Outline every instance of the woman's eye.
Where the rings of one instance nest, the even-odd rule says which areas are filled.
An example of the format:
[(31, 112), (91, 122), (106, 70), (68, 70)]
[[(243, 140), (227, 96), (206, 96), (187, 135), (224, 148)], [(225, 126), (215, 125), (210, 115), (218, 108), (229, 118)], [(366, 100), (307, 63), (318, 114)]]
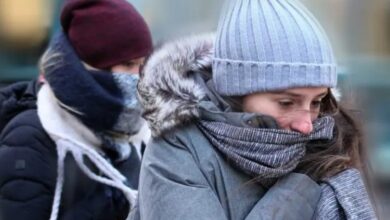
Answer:
[(280, 106), (285, 108), (288, 107), (292, 106), (294, 104), (293, 101), (287, 100), (283, 100), (278, 102)]
[(316, 100), (318, 101), (313, 101), (312, 104), (313, 108), (320, 108), (322, 101), (320, 100)]
[(124, 63), (124, 66), (129, 67), (131, 67), (135, 65), (136, 64), (132, 62), (131, 62)]

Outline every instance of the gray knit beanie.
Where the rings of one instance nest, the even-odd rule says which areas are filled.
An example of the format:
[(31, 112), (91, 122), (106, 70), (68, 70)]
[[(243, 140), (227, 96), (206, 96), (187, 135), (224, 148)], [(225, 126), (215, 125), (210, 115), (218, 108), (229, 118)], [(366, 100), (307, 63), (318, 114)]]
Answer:
[(301, 87), (335, 87), (337, 82), (336, 63), (330, 43), (322, 28), (310, 12), (297, 0), (227, 0), (219, 23), (215, 46), (215, 52), (213, 62), (213, 79), (219, 94), (228, 96), (243, 95), (259, 92), (275, 91)]

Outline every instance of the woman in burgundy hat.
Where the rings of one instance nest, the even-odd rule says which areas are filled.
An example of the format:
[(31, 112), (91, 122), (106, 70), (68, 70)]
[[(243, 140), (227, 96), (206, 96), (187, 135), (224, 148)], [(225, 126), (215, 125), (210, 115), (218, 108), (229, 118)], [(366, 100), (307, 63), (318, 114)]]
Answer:
[(61, 15), (62, 30), (54, 36), (47, 50), (41, 59), (40, 66), (44, 81), (42, 85), (32, 82), (28, 85), (15, 85), (7, 89), (6, 98), (2, 103), (0, 115), (1, 120), (0, 135), (0, 219), (103, 219), (125, 219), (135, 202), (138, 185), (140, 158), (136, 148), (128, 141), (131, 136), (140, 132), (144, 125), (136, 94), (139, 69), (145, 58), (152, 51), (152, 41), (149, 29), (143, 18), (130, 3), (124, 0), (107, 0), (93, 1), (69, 0), (64, 5)]

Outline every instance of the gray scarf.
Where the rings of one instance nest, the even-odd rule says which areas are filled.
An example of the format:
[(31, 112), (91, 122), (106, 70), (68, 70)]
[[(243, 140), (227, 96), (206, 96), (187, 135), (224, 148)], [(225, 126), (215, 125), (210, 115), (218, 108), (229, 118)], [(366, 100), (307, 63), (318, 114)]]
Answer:
[(239, 127), (222, 122), (210, 121), (201, 120), (199, 124), (204, 133), (216, 148), (225, 155), (227, 159), (233, 163), (233, 165), (250, 175), (259, 179), (261, 184), (268, 185), (273, 182), (278, 178), (283, 176), (294, 170), (305, 154), (306, 143), (313, 140), (327, 139), (328, 140), (332, 139), (333, 135), (334, 120), (330, 117), (324, 117), (314, 121), (314, 131), (309, 135), (303, 135), (298, 132), (294, 132), (280, 129)]
[(372, 206), (363, 181), (359, 171), (356, 169), (348, 169), (328, 179), (323, 180), (321, 184), (322, 193), (314, 214), (313, 220), (326, 220), (330, 219), (335, 220), (370, 220), (377, 219), (376, 215)]
[[(334, 119), (331, 117), (323, 117), (314, 121), (314, 131), (308, 135), (303, 135), (297, 132), (266, 128), (252, 128), (235, 126), (224, 122), (201, 120), (198, 125), (210, 141), (233, 165), (251, 176), (256, 177), (259, 182), (265, 186), (270, 186), (279, 178), (293, 171), (305, 154), (306, 145), (309, 141), (320, 140), (331, 140), (333, 137)], [(322, 193), (313, 218), (315, 220), (325, 220), (329, 219), (366, 220), (376, 219), (375, 214), (371, 205), (359, 171), (353, 169), (349, 169), (329, 179), (323, 180), (321, 184)]]

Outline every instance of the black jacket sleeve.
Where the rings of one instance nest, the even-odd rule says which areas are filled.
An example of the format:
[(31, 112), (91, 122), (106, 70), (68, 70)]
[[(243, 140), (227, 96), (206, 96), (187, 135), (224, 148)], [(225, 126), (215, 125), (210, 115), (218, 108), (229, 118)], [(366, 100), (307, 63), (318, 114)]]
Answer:
[(34, 126), (39, 125), (39, 121), (34, 117), (35, 111), (31, 110), (22, 113), (7, 125), (1, 134), (0, 141), (0, 220), (6, 220), (11, 219), (15, 220), (36, 219), (48, 219), (51, 211), (51, 206), (52, 202), (56, 176), (56, 167), (55, 148), (50, 147), (53, 143), (40, 126)]

